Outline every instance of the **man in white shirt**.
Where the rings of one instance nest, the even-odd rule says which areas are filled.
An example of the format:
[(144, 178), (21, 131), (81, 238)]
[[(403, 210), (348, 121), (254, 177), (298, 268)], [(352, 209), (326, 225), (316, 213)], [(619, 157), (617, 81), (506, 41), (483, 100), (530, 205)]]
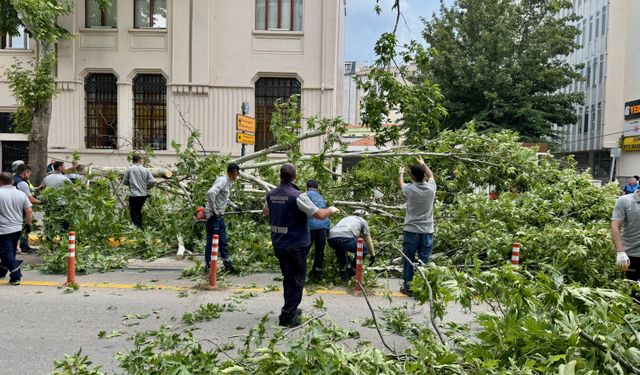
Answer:
[[(43, 180), (42, 185), (43, 190), (50, 189), (58, 189), (63, 187), (65, 183), (71, 182), (65, 174), (65, 169), (64, 162), (60, 161), (55, 161), (53, 164), (53, 172), (49, 173)], [(47, 202), (49, 212), (56, 212), (56, 216), (60, 218), (60, 224), (64, 232), (68, 232), (70, 225), (67, 219), (66, 210), (66, 203), (65, 199), (61, 197), (57, 202)]]
[(23, 222), (23, 216), (26, 224), (30, 226), (32, 222), (32, 206), (26, 195), (18, 190), (13, 185), (13, 176), (9, 172), (0, 173), (0, 278), (4, 278), (8, 272), (10, 276), (10, 285), (19, 285), (22, 277), (20, 266), (22, 262), (15, 259), (15, 253), (16, 247), (22, 232)]

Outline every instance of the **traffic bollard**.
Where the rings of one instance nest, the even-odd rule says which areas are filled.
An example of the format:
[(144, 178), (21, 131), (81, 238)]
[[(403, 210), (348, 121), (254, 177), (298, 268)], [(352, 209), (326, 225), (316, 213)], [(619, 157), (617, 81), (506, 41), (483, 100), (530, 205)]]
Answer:
[(512, 251), (511, 264), (513, 268), (517, 268), (519, 266), (519, 262), (520, 250), (521, 246), (520, 243), (514, 243), (512, 246)]
[(217, 288), (216, 287), (217, 269), (218, 259), (218, 255), (219, 235), (215, 234), (213, 236), (211, 254), (210, 270), (209, 277), (209, 287), (213, 289)]
[(356, 283), (354, 291), (355, 294), (358, 295), (362, 292), (362, 287), (361, 287), (363, 275), (363, 252), (364, 242), (362, 238), (358, 238), (357, 242), (356, 261), (356, 273), (355, 277), (356, 279)]
[(66, 286), (75, 283), (75, 232), (71, 231), (68, 235), (68, 262), (67, 277), (67, 281), (64, 285)]

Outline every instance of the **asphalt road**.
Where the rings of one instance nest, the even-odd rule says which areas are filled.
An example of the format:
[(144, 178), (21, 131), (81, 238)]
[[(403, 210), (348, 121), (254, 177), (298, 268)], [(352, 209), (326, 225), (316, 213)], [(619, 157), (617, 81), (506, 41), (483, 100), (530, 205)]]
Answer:
[[(192, 312), (205, 303), (235, 303), (241, 311), (226, 312), (218, 319), (198, 325), (197, 337), (206, 338), (220, 344), (231, 342), (239, 343), (250, 328), (255, 326), (264, 315), (270, 313), (269, 328), (276, 329), (277, 319), (283, 300), (281, 291), (269, 291), (275, 287), (281, 287), (281, 282), (274, 280), (278, 274), (257, 274), (241, 277), (229, 277), (223, 281), (223, 288), (215, 291), (205, 291), (192, 288), (200, 281), (180, 278), (180, 271), (171, 269), (157, 270), (130, 270), (76, 277), (81, 288), (74, 291), (60, 286), (66, 280), (64, 275), (45, 275), (37, 271), (26, 271), (21, 286), (9, 286), (5, 278), (0, 284), (0, 315), (5, 322), (0, 374), (48, 374), (53, 370), (53, 361), (81, 350), (96, 364), (102, 365), (103, 371), (110, 373), (117, 368), (118, 363), (113, 357), (116, 352), (127, 351), (133, 345), (128, 338), (135, 333), (157, 328), (166, 323), (179, 330), (186, 328), (181, 318), (185, 312)], [(358, 330), (362, 339), (383, 347), (375, 329), (363, 327), (362, 323), (371, 315), (363, 297), (355, 296), (345, 289), (307, 291), (301, 306), (305, 315), (314, 317), (326, 313), (320, 319), (331, 320), (341, 327)], [(382, 296), (371, 296), (371, 302), (380, 318), (380, 309), (405, 305), (414, 321), (425, 321), (429, 310), (397, 292), (391, 294), (391, 300)], [(447, 320), (464, 323), (472, 318), (453, 305), (449, 311)], [(385, 332), (386, 342), (399, 349), (406, 346), (405, 338)], [(397, 291), (398, 280), (381, 280), (383, 285), (388, 285), (388, 290)], [(109, 339), (97, 337), (100, 331), (123, 334)], [(326, 311), (314, 307), (314, 300), (323, 299)], [(131, 314), (139, 314), (143, 319), (131, 318)]]

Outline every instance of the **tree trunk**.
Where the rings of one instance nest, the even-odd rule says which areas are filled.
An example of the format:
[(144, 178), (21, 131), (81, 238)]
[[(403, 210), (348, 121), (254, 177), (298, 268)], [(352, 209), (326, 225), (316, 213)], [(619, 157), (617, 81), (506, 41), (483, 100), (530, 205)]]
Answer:
[(46, 170), (48, 162), (48, 138), (51, 116), (53, 99), (50, 99), (44, 103), (37, 106), (34, 112), (32, 128), (29, 134), (29, 163), (32, 169), (31, 181), (35, 186), (40, 185), (46, 174)]

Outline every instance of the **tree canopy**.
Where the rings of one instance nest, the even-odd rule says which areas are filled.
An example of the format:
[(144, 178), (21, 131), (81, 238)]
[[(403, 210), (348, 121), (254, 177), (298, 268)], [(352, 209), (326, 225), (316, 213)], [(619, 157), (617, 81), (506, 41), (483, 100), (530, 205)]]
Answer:
[(578, 72), (579, 66), (572, 66), (564, 59), (578, 47), (575, 40), (580, 31), (572, 24), (579, 18), (574, 13), (562, 11), (572, 9), (571, 1), (561, 0), (457, 0), (450, 8), (442, 3), (440, 14), (425, 22), (424, 38), (434, 52), (427, 64), (418, 60), (420, 77), (439, 85), (448, 115), (443, 121), (443, 127), (457, 130), (471, 120), (475, 120), (479, 129), (508, 129), (517, 131), (525, 141), (553, 135), (553, 125), (561, 126), (575, 123), (574, 106), (582, 102), (582, 93), (561, 93), (561, 89), (582, 77)]

